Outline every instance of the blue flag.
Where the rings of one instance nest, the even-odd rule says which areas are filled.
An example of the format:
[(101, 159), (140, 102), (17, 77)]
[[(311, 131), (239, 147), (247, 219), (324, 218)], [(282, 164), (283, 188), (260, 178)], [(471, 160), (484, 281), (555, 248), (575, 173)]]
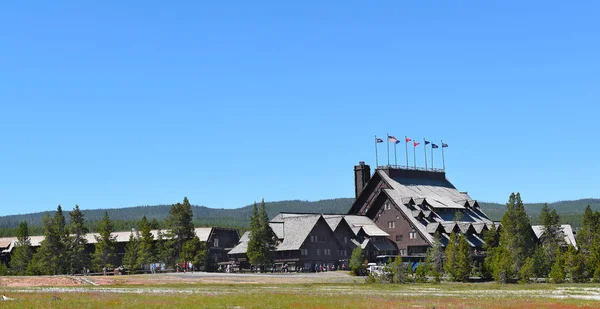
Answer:
[(442, 143), (442, 147), (444, 148), (448, 147), (448, 144), (444, 143)]
[(431, 144), (430, 143), (430, 142), (426, 140), (424, 141), (425, 145)]
[(437, 149), (435, 148), (439, 148), (438, 145), (432, 143), (432, 148)]
[(383, 140), (380, 138), (376, 138), (376, 143), (383, 143)]

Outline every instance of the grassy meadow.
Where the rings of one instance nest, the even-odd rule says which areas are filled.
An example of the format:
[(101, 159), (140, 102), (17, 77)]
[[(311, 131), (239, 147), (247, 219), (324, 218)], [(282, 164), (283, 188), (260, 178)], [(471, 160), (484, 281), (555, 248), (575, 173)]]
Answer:
[(600, 288), (592, 285), (555, 286), (549, 285), (452, 284), (430, 285), (305, 284), (168, 284), (170, 285), (114, 286), (95, 287), (3, 289), (1, 292), (14, 299), (0, 303), (0, 308), (210, 308), (415, 308), (521, 308), (525, 309), (542, 308), (600, 308)]

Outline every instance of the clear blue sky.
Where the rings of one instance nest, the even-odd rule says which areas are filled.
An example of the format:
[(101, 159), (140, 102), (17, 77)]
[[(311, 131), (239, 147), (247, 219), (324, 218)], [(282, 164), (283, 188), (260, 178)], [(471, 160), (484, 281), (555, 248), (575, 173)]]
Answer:
[[(77, 203), (84, 209), (175, 203), (187, 195), (192, 203), (217, 208), (236, 208), (264, 198), (268, 201), (291, 199), (313, 200), (353, 196), (353, 165), (362, 160), (374, 166), (373, 136), (394, 135), (448, 142), (446, 153), (447, 177), (458, 187), (480, 201), (505, 202), (512, 191), (520, 191), (526, 203), (597, 197), (600, 175), (598, 131), (600, 90), (600, 5), (594, 1), (401, 1), (369, 3), (358, 1), (247, 2), (210, 3), (202, 1), (167, 3), (163, 1), (68, 1), (0, 4), (0, 207), (3, 215), (56, 209), (58, 203), (69, 210)], [(381, 144), (379, 162), (385, 162), (385, 144)], [(423, 165), (423, 149), (419, 145), (418, 162)], [(405, 161), (402, 146), (398, 154), (400, 163)]]

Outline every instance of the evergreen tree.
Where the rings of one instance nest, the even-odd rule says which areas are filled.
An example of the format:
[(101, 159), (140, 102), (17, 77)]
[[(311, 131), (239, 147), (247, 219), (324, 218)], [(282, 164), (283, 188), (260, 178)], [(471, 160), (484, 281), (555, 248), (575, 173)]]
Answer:
[(146, 217), (144, 215), (138, 224), (138, 229), (141, 233), (141, 237), (139, 245), (138, 261), (137, 264), (143, 267), (152, 263), (155, 262), (155, 254), (154, 237), (151, 231), (152, 228)]
[(524, 264), (527, 258), (531, 256), (535, 247), (534, 237), (529, 219), (525, 211), (524, 206), (519, 193), (516, 194), (512, 193), (507, 204), (507, 210), (502, 219), (502, 229), (500, 230), (499, 245), (498, 249), (494, 250), (492, 267), (500, 267), (493, 270), (494, 276), (497, 281), (506, 282), (512, 280), (514, 275), (518, 274), (520, 269)]
[(11, 258), (10, 264), (11, 268), (15, 274), (20, 275), (25, 274), (28, 264), (32, 256), (31, 245), (28, 226), (27, 222), (25, 221), (20, 223), (17, 234), (17, 241), (15, 246), (15, 250)]
[(435, 233), (433, 239), (433, 243), (432, 247), (427, 250), (425, 262), (425, 266), (428, 273), (435, 278), (441, 276), (444, 270), (443, 264), (444, 264), (445, 253), (444, 248), (441, 242), (439, 233)]
[(550, 210), (546, 203), (541, 210), (539, 218), (544, 230), (544, 232), (541, 238), (541, 241), (548, 257), (549, 266), (553, 264), (555, 259), (554, 255), (557, 249), (559, 249), (563, 241), (564, 237), (560, 224), (560, 218), (555, 209)]
[(175, 253), (174, 260), (177, 261), (180, 259), (181, 251), (184, 243), (196, 236), (192, 218), (193, 220), (193, 214), (191, 206), (187, 197), (184, 197), (183, 203), (179, 203), (172, 205), (167, 221), (167, 225), (169, 230), (169, 237), (171, 237), (169, 244), (172, 248), (173, 255)]
[(532, 257), (528, 257), (525, 262), (524, 264), (519, 271), (519, 283), (529, 283), (530, 280), (535, 276), (534, 273), (534, 260)]
[(450, 238), (446, 247), (446, 260), (445, 258), (444, 268), (449, 275), (452, 281), (468, 281), (471, 270), (471, 259), (470, 248), (466, 239), (462, 234), (454, 233), (450, 234)]
[(559, 284), (565, 282), (565, 268), (563, 256), (562, 252), (558, 249), (555, 254), (555, 261), (551, 268), (550, 274), (549, 275), (553, 283)]
[(191, 261), (194, 268), (199, 269), (207, 266), (207, 260), (209, 256), (209, 251), (206, 245), (206, 242), (201, 242), (197, 236), (183, 243), (182, 253), (181, 257), (183, 261)]
[(275, 245), (276, 238), (274, 233), (270, 227), (269, 223), (269, 219), (265, 203), (263, 198), (261, 202), (260, 211), (260, 218), (261, 234), (263, 238), (265, 255), (268, 261), (270, 251), (274, 249)]
[(133, 272), (139, 268), (138, 260), (139, 262), (139, 252), (140, 242), (138, 233), (134, 233), (134, 231), (132, 231), (129, 236), (129, 240), (125, 248), (123, 259), (123, 266)]
[[(532, 263), (532, 275), (538, 278), (545, 278), (548, 276), (551, 267), (553, 263), (550, 262), (548, 252), (547, 254), (547, 249), (542, 246), (537, 246), (531, 259)], [(552, 257), (554, 257), (556, 253), (552, 253)]]
[(564, 258), (565, 266), (565, 271), (566, 275), (570, 280), (570, 281), (574, 283), (578, 283), (587, 281), (583, 258), (581, 254), (572, 246), (569, 246)]
[(84, 215), (80, 210), (78, 205), (76, 205), (71, 213), (69, 213), (70, 217), (69, 231), (70, 233), (67, 244), (67, 251), (68, 269), (70, 273), (75, 273), (83, 270), (84, 267), (89, 267), (90, 261), (90, 253), (86, 250), (87, 242), (86, 234), (88, 233), (88, 229), (85, 225)]
[(104, 268), (112, 268), (117, 266), (116, 245), (116, 237), (111, 235), (114, 230), (113, 225), (106, 211), (103, 218), (100, 222), (97, 229), (99, 236), (95, 236), (97, 242), (93, 257), (93, 262), (97, 271), (101, 271)]
[(64, 269), (66, 268), (65, 251), (67, 235), (65, 231), (66, 222), (60, 204), (52, 218), (47, 214), (43, 220), (44, 233), (45, 239), (41, 241), (40, 246), (33, 259), (36, 263), (32, 263), (32, 267), (37, 269), (32, 269), (30, 273), (53, 275), (62, 274)]
[(349, 261), (349, 268), (351, 272), (355, 275), (363, 275), (365, 272), (365, 267), (363, 263), (364, 259), (364, 253), (361, 247), (357, 246), (353, 251), (351, 255), (351, 257)]
[(247, 254), (250, 264), (257, 266), (263, 266), (267, 260), (268, 251), (264, 250), (267, 248), (264, 242), (265, 240), (264, 229), (261, 221), (261, 215), (259, 211), (256, 203), (254, 203), (253, 208), (253, 214), (251, 218), (250, 231)]
[(174, 266), (177, 260), (176, 259), (175, 253), (173, 249), (172, 243), (169, 239), (164, 239), (169, 235), (166, 235), (159, 231), (158, 234), (156, 245), (157, 256), (160, 262), (164, 263), (167, 267), (170, 266)]
[[(582, 227), (577, 233), (576, 239), (585, 264), (585, 272), (591, 276), (596, 272), (598, 265), (597, 259), (600, 259), (598, 256), (600, 251), (600, 214), (598, 211), (593, 212), (588, 204), (584, 212)], [(595, 244), (599, 246), (595, 248)]]

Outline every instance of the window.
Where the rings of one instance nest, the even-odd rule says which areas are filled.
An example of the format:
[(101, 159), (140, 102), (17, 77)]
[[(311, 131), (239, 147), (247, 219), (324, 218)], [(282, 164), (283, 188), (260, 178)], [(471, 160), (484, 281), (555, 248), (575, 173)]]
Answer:
[(412, 239), (416, 239), (416, 232), (412, 231), (414, 232), (410, 232), (409, 234), (409, 238)]
[(406, 249), (400, 249), (400, 255), (402, 256), (406, 256)]
[(396, 235), (396, 241), (399, 242), (403, 241), (403, 235)]
[(308, 249), (301, 249), (301, 255), (303, 256), (307, 256), (308, 254)]
[(324, 249), (324, 255), (331, 255), (331, 253), (330, 249)]
[(317, 249), (317, 256), (320, 256), (321, 254), (321, 249)]
[(388, 228), (395, 228), (395, 221), (389, 221), (388, 224)]
[(344, 243), (347, 243), (348, 242), (348, 238), (346, 237), (344, 237)]
[(219, 247), (219, 240), (220, 239), (216, 238), (214, 240), (214, 247)]
[(391, 208), (391, 203), (387, 202), (384, 204), (384, 209), (386, 210), (390, 210)]
[(317, 242), (318, 240), (317, 236), (315, 235), (310, 235), (310, 241), (313, 242)]

